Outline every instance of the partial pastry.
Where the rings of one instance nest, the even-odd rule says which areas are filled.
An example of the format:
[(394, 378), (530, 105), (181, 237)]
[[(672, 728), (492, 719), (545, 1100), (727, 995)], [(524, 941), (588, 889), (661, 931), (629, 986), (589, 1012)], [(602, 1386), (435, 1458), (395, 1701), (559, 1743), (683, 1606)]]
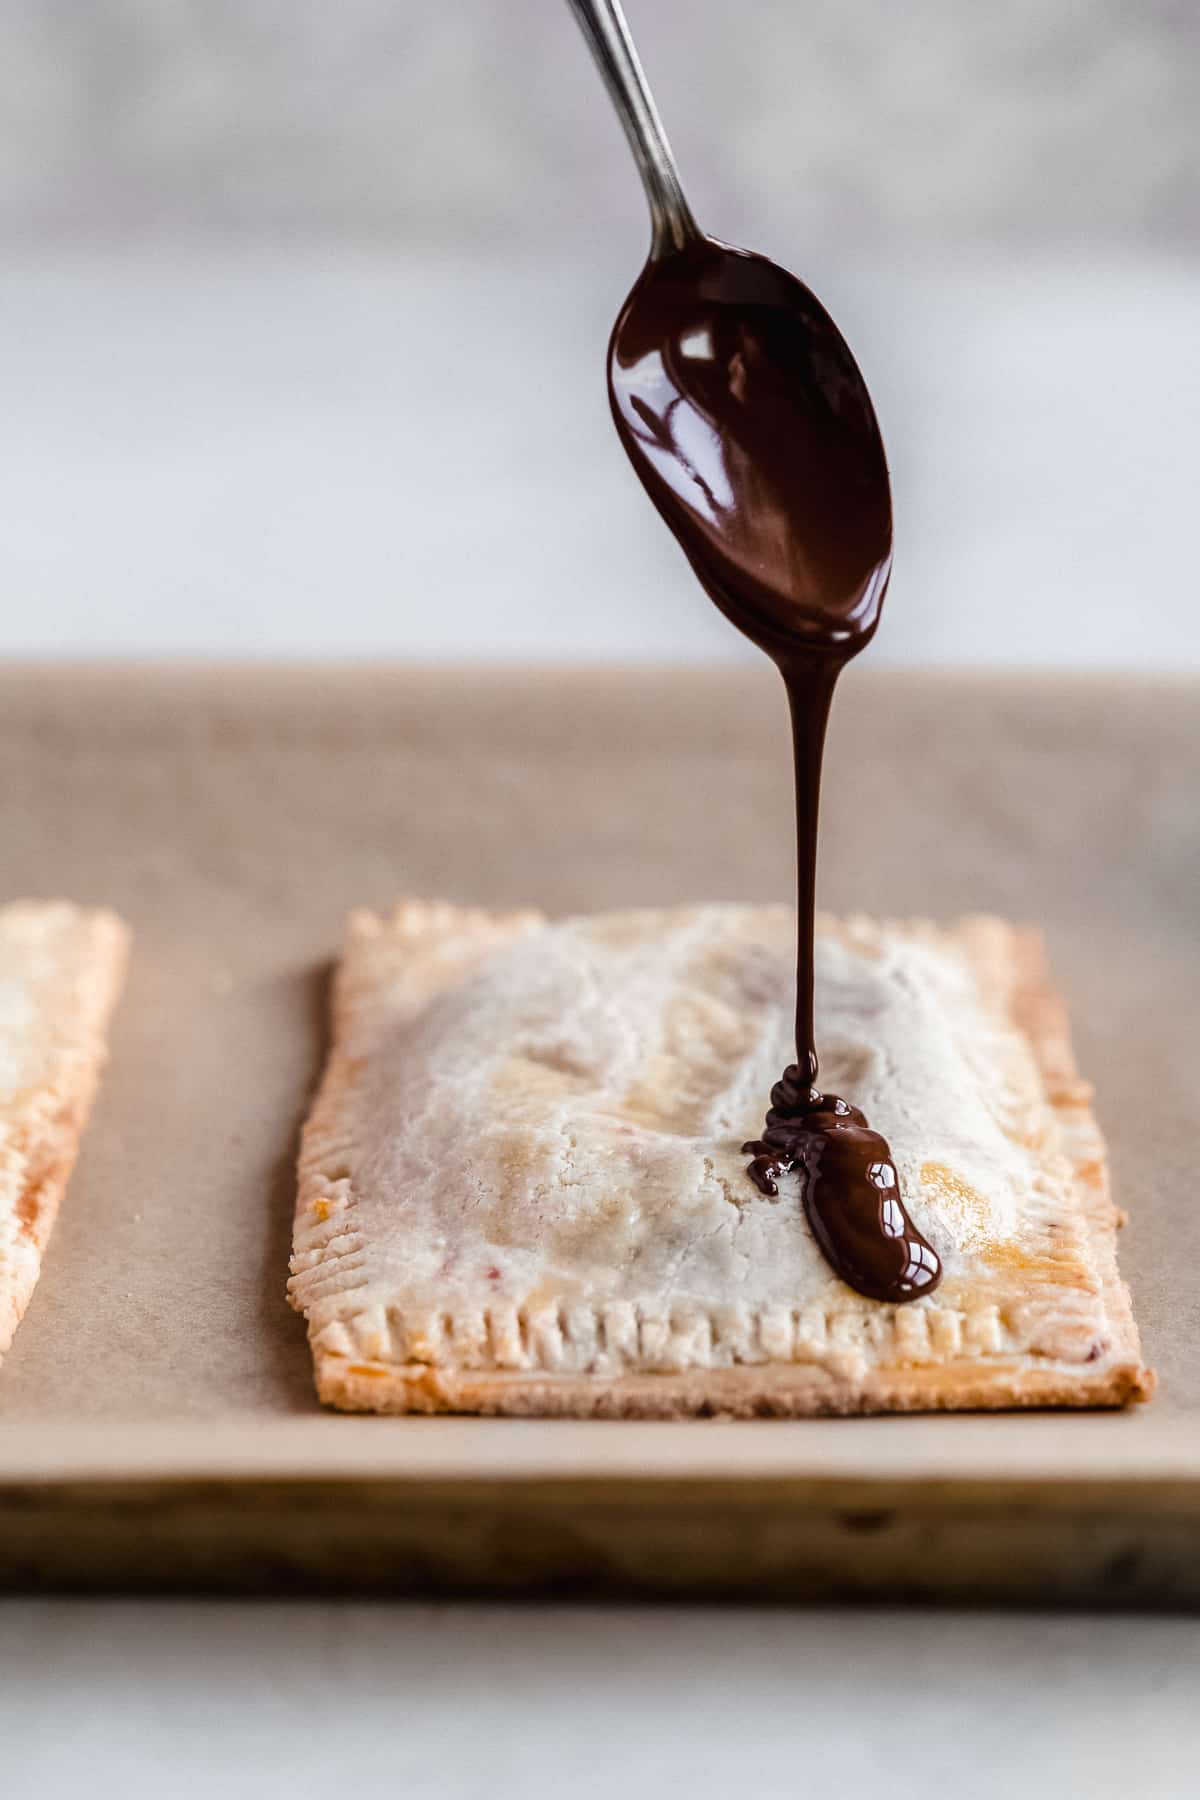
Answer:
[(107, 1054), (105, 1030), (124, 976), (129, 938), (127, 928), (113, 913), (56, 902), (17, 902), (0, 907), (0, 1357), (7, 1350), (31, 1297)]
[(620, 912), (550, 923), (534, 912), (494, 914), (410, 901), (386, 916), (354, 913), (336, 986), (333, 1053), (302, 1141), (290, 1297), (306, 1316), (320, 1399), (347, 1410), (606, 1416), (776, 1415), (1122, 1404), (1151, 1392), (1126, 1289), (1118, 1276), (1105, 1152), (1036, 935), (984, 917), (945, 930), (924, 922), (820, 921), (815, 962), (823, 1081), (865, 1111), (888, 1139), (910, 1215), (941, 1261), (941, 1286), (904, 1305), (868, 1298), (840, 1281), (818, 1249), (804, 1212), (803, 1170), (781, 1173), (773, 1196), (749, 1179), (743, 1144), (761, 1129), (763, 1098), (791, 1051), (794, 915), (784, 907), (713, 906)]

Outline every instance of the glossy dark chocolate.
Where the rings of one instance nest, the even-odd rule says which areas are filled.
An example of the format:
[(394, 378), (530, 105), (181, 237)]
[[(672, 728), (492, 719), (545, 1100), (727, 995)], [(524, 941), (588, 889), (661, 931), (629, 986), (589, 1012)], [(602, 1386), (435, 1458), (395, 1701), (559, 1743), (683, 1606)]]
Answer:
[(941, 1270), (935, 1253), (910, 1220), (901, 1201), (898, 1175), (885, 1138), (870, 1129), (862, 1112), (841, 1098), (814, 1090), (799, 1067), (792, 1065), (773, 1089), (762, 1138), (742, 1146), (752, 1158), (748, 1171), (764, 1195), (777, 1195), (777, 1177), (791, 1168), (803, 1171), (806, 1213), (822, 1253), (849, 1284), (869, 1297), (884, 1301), (902, 1301), (930, 1291)]
[(832, 320), (804, 284), (766, 260), (702, 237), (649, 262), (616, 321), (609, 349), (609, 388), (614, 421), (635, 470), (710, 596), (731, 621), (775, 660), (786, 683), (792, 718), (796, 793), (798, 926), (795, 1065), (775, 1087), (762, 1139), (749, 1147), (752, 1175), (768, 1194), (786, 1169), (802, 1169), (806, 1213), (823, 1254), (843, 1279), (872, 1298), (901, 1302), (931, 1290), (941, 1276), (938, 1259), (905, 1212), (890, 1151), (855, 1108), (818, 1091), (813, 1011), (813, 943), (820, 772), (828, 713), (838, 673), (875, 632), (891, 566), (892, 516), (886, 458), (870, 398), (854, 359)]

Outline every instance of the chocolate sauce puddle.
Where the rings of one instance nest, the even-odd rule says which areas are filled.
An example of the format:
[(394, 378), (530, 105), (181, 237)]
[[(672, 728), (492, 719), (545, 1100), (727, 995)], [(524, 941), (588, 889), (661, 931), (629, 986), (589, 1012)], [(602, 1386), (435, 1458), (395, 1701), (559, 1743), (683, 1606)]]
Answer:
[(797, 834), (796, 1062), (775, 1086), (761, 1139), (746, 1145), (750, 1175), (769, 1196), (787, 1171), (801, 1172), (806, 1215), (824, 1256), (846, 1283), (875, 1300), (908, 1301), (930, 1291), (941, 1277), (939, 1259), (906, 1213), (891, 1152), (855, 1106), (819, 1090), (813, 1015), (814, 904), (820, 776), (827, 721), (837, 676), (874, 635), (890, 571), (892, 536), (890, 487), (882, 441), (862, 376), (834, 323), (803, 283), (759, 257), (698, 237), (648, 263), (615, 324), (609, 354), (609, 389), (615, 423), (635, 470), (713, 600), (733, 623), (776, 661), (787, 687), (793, 730)]

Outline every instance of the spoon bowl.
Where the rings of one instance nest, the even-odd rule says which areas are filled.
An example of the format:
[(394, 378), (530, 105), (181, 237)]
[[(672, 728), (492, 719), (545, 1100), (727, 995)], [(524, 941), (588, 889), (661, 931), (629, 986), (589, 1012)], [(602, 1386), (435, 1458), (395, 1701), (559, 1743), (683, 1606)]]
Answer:
[(617, 317), (608, 348), (609, 394), (616, 428), (633, 467), (712, 599), (741, 630), (777, 660), (828, 654), (843, 662), (867, 644), (876, 628), (891, 566), (892, 514), (886, 455), (866, 385), (848, 346), (829, 315), (806, 285), (768, 260), (694, 233), (683, 245), (654, 252)]

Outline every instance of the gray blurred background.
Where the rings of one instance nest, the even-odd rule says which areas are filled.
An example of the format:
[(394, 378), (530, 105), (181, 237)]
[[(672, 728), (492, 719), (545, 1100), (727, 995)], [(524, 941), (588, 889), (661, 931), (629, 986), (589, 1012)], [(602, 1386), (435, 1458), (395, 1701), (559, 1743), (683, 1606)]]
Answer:
[[(646, 251), (642, 200), (625, 146), (562, 0), (0, 0), (0, 652), (45, 654), (366, 655), (721, 659), (749, 654), (703, 599), (624, 464), (607, 419), (602, 366), (607, 328)], [(851, 339), (875, 394), (895, 470), (899, 560), (875, 662), (1200, 666), (1189, 532), (1200, 465), (1200, 207), (1196, 89), (1200, 12), (1192, 0), (628, 0), (628, 11), (698, 215), (707, 229), (783, 260), (817, 288)]]

